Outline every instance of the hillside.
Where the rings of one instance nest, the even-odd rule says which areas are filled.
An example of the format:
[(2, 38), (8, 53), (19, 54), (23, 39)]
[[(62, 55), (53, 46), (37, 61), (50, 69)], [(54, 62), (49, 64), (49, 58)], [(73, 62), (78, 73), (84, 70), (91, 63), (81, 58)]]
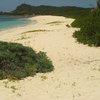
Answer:
[(74, 16), (72, 17), (79, 15), (83, 15), (84, 13), (84, 15), (88, 13), (89, 9), (87, 8), (88, 9), (84, 8), (77, 7), (71, 6), (73, 7), (67, 6), (58, 7), (52, 6), (43, 6), (45, 5), (37, 6), (33, 6), (26, 4), (22, 4), (18, 6), (17, 7), (13, 12), (12, 10), (12, 14), (19, 15), (25, 15), (23, 14), (27, 15), (25, 14), (29, 15), (33, 14), (38, 15), (57, 15), (70, 16)]

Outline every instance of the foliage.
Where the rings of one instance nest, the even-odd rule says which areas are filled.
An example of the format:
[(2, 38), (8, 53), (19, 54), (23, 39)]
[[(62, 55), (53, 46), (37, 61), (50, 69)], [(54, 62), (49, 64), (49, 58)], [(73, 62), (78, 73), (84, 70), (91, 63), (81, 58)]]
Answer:
[[(76, 31), (73, 36), (77, 38), (78, 41), (83, 43), (86, 44), (91, 45), (89, 46), (93, 45), (96, 46), (100, 46), (100, 9), (93, 9), (87, 17), (85, 17), (85, 20), (83, 17), (83, 22), (81, 22), (80, 29), (81, 27), (80, 31)], [(74, 23), (75, 25), (75, 22)]]
[(4, 79), (8, 78), (13, 79), (11, 78), (16, 79), (21, 79), (26, 77), (29, 76), (35, 75), (37, 72), (44, 73), (52, 71), (54, 68), (51, 61), (50, 60), (46, 55), (46, 54), (42, 52), (36, 53), (32, 48), (23, 46), (23, 45), (15, 43), (0, 42), (0, 79)]
[(76, 19), (76, 22), (75, 20), (73, 24), (72, 22), (72, 26), (76, 26), (80, 27), (80, 31), (76, 31), (73, 35), (76, 39), (77, 38), (78, 41), (82, 43), (87, 44), (91, 46), (93, 45), (96, 46), (100, 46), (100, 0), (98, 0), (97, 3), (97, 8), (93, 9), (91, 9), (89, 13), (88, 12), (87, 16), (83, 17), (82, 16), (78, 19)]

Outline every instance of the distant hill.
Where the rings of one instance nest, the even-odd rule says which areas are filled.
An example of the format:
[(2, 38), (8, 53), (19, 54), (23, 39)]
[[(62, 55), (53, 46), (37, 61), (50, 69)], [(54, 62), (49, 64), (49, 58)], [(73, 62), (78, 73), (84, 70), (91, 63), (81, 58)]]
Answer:
[(23, 16), (28, 16), (33, 15), (31, 16), (36, 15), (53, 15), (62, 16), (74, 18), (80, 17), (84, 17), (84, 16), (88, 15), (91, 9), (92, 8), (84, 8), (72, 6), (63, 6), (59, 7), (53, 6), (48, 6), (42, 5), (38, 6), (34, 6), (27, 4), (22, 4), (18, 6), (17, 5), (16, 9), (10, 12), (0, 12), (0, 15), (8, 15)]
[(75, 15), (76, 14), (77, 16), (78, 13), (82, 14), (84, 10), (89, 10), (85, 8), (76, 7), (72, 6), (73, 7), (69, 6), (64, 6), (60, 7), (52, 6), (43, 6), (45, 5), (38, 6), (34, 6), (26, 4), (22, 4), (18, 6), (17, 7), (13, 12), (12, 10), (11, 14), (16, 15), (33, 15), (31, 14), (40, 15), (65, 15), (66, 14), (70, 16), (73, 14)]
[(17, 7), (13, 12), (12, 10), (12, 13), (21, 15), (26, 14), (30, 15), (33, 14), (33, 7), (30, 5), (26, 4), (22, 4), (18, 6)]

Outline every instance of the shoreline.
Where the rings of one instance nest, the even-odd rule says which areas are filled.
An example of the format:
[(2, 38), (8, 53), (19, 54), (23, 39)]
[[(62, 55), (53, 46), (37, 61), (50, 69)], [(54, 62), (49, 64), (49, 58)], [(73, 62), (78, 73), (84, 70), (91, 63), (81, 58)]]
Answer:
[[(20, 27), (18, 28), (23, 27), (24, 27), (28, 25), (34, 24), (38, 23), (36, 21), (31, 19), (32, 17), (27, 18), (29, 17), (25, 18), (21, 18), (28, 22), (24, 23), (22, 23), (12, 26), (13, 25), (3, 28), (0, 29), (0, 32), (3, 31), (14, 29)], [(15, 18), (15, 17), (14, 16), (14, 18)]]
[[(0, 41), (13, 42), (20, 43), (26, 46), (28, 46), (32, 48), (37, 52), (41, 51), (46, 52), (47, 56), (50, 58), (53, 63), (55, 69), (53, 72), (44, 74), (42, 73), (37, 75), (33, 77), (28, 77), (23, 80), (18, 81), (14, 82), (10, 82), (6, 80), (4, 80), (0, 81), (0, 97), (4, 100), (33, 100), (34, 97), (35, 99), (36, 100), (66, 100), (66, 98), (69, 100), (89, 100), (93, 99), (94, 100), (99, 100), (100, 98), (100, 94), (99, 96), (100, 90), (100, 67), (99, 69), (100, 63), (100, 48), (92, 47), (86, 46), (88, 45), (79, 44), (73, 36), (72, 36), (75, 31), (79, 29), (71, 27), (66, 27), (67, 23), (69, 25), (75, 20), (71, 18), (67, 18), (60, 16), (50, 16), (44, 15), (46, 16), (38, 16), (30, 18), (30, 20), (36, 20), (37, 22), (34, 26), (33, 24), (22, 27), (18, 27), (13, 29), (2, 31), (0, 34)], [(16, 90), (14, 92), (13, 86)]]
[(0, 15), (1, 16), (8, 16), (14, 18), (30, 18), (36, 16), (34, 14), (32, 15), (9, 15), (3, 14), (5, 15)]

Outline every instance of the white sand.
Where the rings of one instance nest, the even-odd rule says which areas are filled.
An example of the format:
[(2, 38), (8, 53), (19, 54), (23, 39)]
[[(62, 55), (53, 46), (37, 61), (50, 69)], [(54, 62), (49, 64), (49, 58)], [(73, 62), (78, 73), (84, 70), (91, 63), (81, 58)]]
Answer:
[[(28, 25), (23, 27), (19, 27), (3, 31), (0, 32), (0, 40), (21, 43), (23, 44), (31, 47), (37, 51), (43, 51), (47, 53), (47, 54), (53, 62), (55, 69), (53, 72), (45, 74), (38, 74), (34, 77), (29, 77), (23, 80), (16, 82), (8, 82), (7, 84), (7, 80), (1, 81), (0, 82), (0, 100), (100, 100), (100, 48), (93, 47), (89, 47), (85, 45), (77, 43), (75, 39), (72, 37), (73, 33), (76, 29), (71, 27), (69, 28), (65, 25), (70, 24), (75, 20), (62, 17), (52, 16), (38, 16), (30, 19), (32, 20), (36, 20), (38, 23), (34, 25)], [(35, 30), (34, 32), (22, 33), (24, 32), (32, 30), (30, 31)], [(42, 77), (40, 76), (45, 76), (48, 78), (46, 79), (40, 78)], [(18, 89), (16, 89), (16, 90), (11, 86), (13, 86)], [(50, 22), (56, 22), (54, 23), (49, 24), (51, 23)], [(57, 22), (60, 21), (59, 23)]]

